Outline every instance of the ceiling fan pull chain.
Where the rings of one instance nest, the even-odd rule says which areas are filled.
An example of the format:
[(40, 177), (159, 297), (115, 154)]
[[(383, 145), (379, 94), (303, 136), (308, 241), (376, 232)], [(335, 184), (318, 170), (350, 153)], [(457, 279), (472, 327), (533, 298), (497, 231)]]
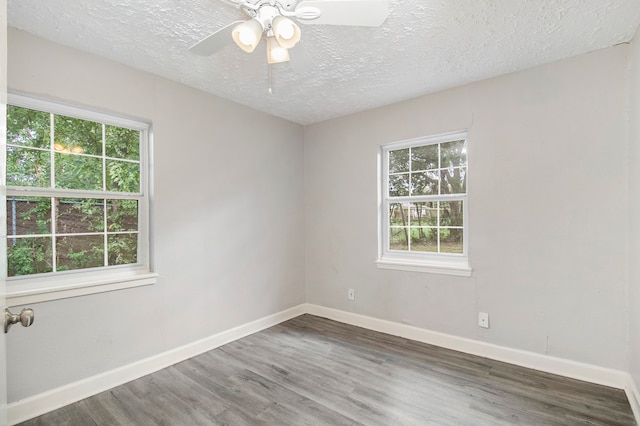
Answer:
[(271, 96), (273, 94), (272, 87), (272, 64), (268, 64), (268, 92)]

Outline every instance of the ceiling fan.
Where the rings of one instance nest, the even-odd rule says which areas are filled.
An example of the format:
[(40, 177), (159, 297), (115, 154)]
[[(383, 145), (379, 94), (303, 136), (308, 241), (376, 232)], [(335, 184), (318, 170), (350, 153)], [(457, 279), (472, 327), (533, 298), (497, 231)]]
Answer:
[(301, 23), (314, 24), (380, 27), (389, 14), (388, 0), (227, 0), (242, 10), (250, 19), (233, 22), (201, 40), (189, 48), (192, 53), (204, 56), (212, 55), (233, 41), (244, 51), (248, 53), (253, 52), (262, 39), (267, 39), (267, 60), (269, 64), (290, 61), (289, 51), (301, 40), (301, 30), (292, 18)]

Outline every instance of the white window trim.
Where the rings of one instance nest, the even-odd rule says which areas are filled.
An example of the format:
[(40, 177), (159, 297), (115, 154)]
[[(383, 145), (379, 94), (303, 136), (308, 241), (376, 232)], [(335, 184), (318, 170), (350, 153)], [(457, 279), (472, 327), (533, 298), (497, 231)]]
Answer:
[[(58, 276), (48, 276), (46, 280), (28, 279), (14, 288), (8, 282), (6, 299), (8, 306), (17, 306), (100, 293), (155, 284), (158, 274), (142, 270), (138, 271), (114, 272), (101, 272), (93, 270), (89, 278), (89, 273), (85, 272), (80, 276), (75, 277), (71, 276), (72, 271), (62, 277)], [(26, 277), (16, 277), (11, 282), (16, 282)]]
[[(7, 104), (62, 115), (141, 131), (146, 142), (140, 145), (140, 182), (139, 215), (142, 219), (138, 228), (139, 236), (138, 263), (134, 265), (126, 265), (51, 273), (28, 276), (7, 277), (7, 305), (15, 306), (118, 290), (148, 285), (156, 283), (157, 274), (152, 271), (152, 258), (150, 236), (150, 199), (152, 183), (152, 172), (150, 155), (152, 140), (151, 126), (148, 122), (95, 111), (56, 102), (9, 92)], [(26, 195), (35, 195), (43, 190), (42, 188), (19, 188)], [(0, 202), (6, 207), (6, 191), (1, 191)], [(2, 273), (6, 276), (6, 266)], [(3, 152), (7, 146), (2, 146)], [(3, 180), (2, 185), (7, 188)], [(7, 255), (6, 250), (3, 256)]]
[[(467, 130), (439, 134), (431, 136), (412, 139), (381, 145), (378, 150), (378, 258), (375, 265), (381, 269), (386, 269), (441, 274), (459, 276), (470, 276), (472, 271), (468, 255), (468, 237), (469, 233), (468, 208), (468, 193), (469, 183), (467, 179), (467, 194), (461, 197), (456, 195), (456, 199), (462, 198), (465, 218), (463, 233), (463, 255), (456, 254), (438, 253), (403, 252), (388, 250), (388, 209), (387, 205), (388, 183), (388, 156), (389, 151), (420, 145), (432, 144), (463, 139), (467, 140)], [(403, 198), (399, 201), (423, 201), (409, 197)], [(449, 197), (443, 194), (436, 199), (441, 201)], [(467, 162), (467, 178), (469, 171)]]

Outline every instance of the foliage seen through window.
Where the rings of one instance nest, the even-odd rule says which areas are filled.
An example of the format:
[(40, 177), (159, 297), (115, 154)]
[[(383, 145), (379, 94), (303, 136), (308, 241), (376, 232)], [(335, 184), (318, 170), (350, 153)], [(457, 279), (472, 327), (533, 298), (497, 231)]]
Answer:
[(120, 265), (134, 264), (138, 263), (139, 205), (141, 188), (140, 171), (140, 153), (141, 131), (9, 105), (7, 109), (7, 227), (8, 277)]

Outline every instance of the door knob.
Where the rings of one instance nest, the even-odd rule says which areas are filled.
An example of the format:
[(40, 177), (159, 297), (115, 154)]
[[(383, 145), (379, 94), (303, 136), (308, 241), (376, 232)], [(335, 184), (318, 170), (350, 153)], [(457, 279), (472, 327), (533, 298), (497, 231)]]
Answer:
[(10, 326), (19, 322), (25, 327), (28, 327), (32, 325), (34, 320), (34, 313), (33, 309), (29, 308), (23, 308), (19, 315), (11, 313), (8, 308), (5, 308), (4, 315), (4, 333), (8, 333)]

